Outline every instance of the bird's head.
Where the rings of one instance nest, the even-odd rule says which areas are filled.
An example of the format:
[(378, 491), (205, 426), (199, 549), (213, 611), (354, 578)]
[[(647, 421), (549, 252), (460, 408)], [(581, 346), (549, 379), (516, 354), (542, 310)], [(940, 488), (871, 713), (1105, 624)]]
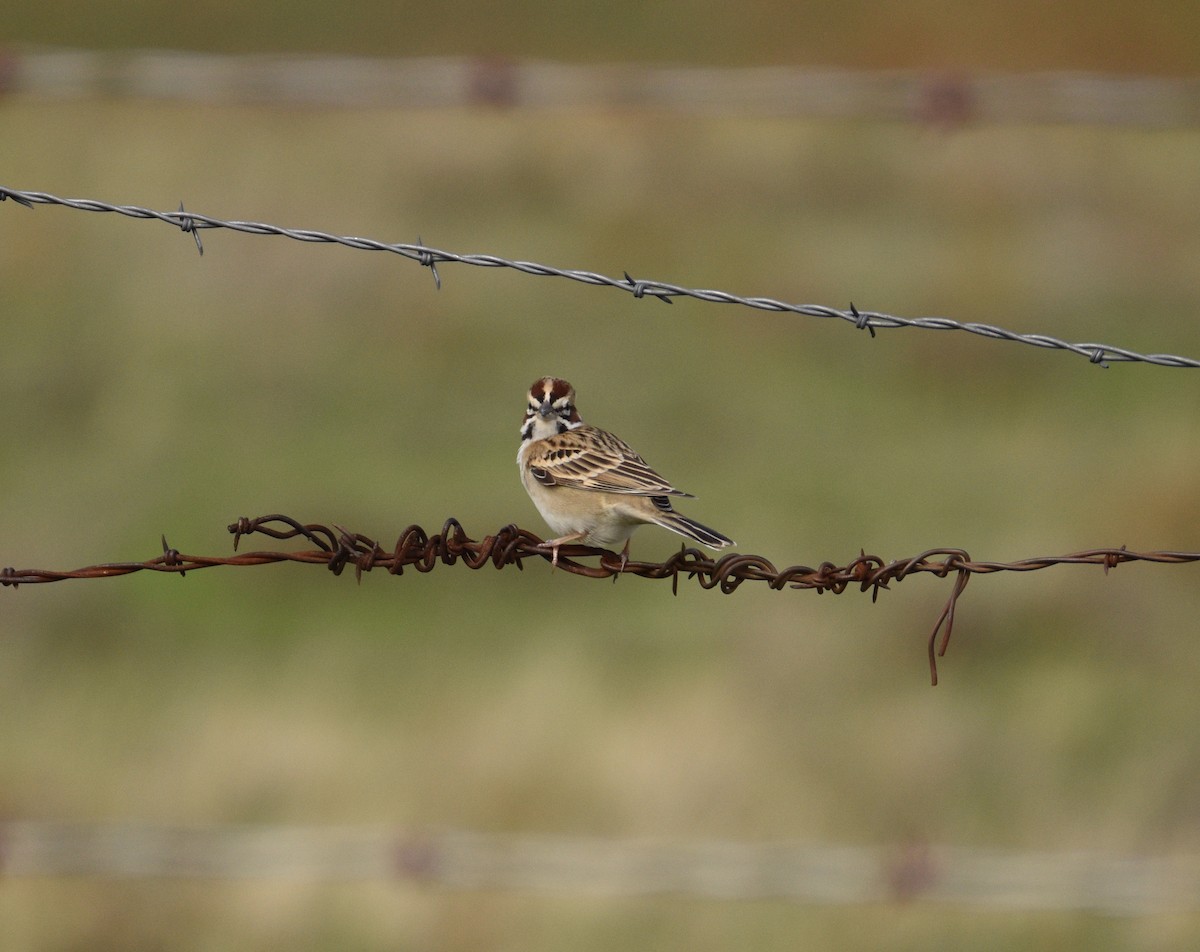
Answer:
[(575, 391), (567, 381), (553, 377), (542, 377), (530, 387), (525, 417), (521, 430), (522, 440), (541, 439), (573, 429), (582, 424), (575, 406)]

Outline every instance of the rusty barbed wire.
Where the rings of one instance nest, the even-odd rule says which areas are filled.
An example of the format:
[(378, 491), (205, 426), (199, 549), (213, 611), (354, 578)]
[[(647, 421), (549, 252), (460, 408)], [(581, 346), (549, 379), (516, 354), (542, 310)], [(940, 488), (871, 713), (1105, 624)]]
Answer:
[[(931, 549), (909, 558), (890, 562), (864, 551), (844, 566), (825, 561), (816, 567), (796, 564), (781, 569), (759, 554), (732, 553), (714, 559), (697, 549), (684, 546), (663, 562), (626, 561), (613, 551), (581, 545), (561, 545), (556, 568), (575, 575), (601, 579), (627, 574), (649, 579), (671, 579), (672, 592), (677, 594), (680, 576), (693, 580), (703, 588), (731, 594), (746, 582), (762, 582), (775, 591), (788, 588), (840, 594), (853, 586), (876, 600), (880, 591), (913, 575), (955, 576), (953, 588), (928, 637), (927, 650), (932, 686), (938, 683), (937, 658), (945, 655), (952, 634), (958, 600), (973, 575), (1003, 572), (1028, 572), (1063, 564), (1098, 565), (1106, 572), (1126, 562), (1177, 564), (1200, 562), (1200, 552), (1133, 552), (1124, 547), (1095, 549), (1058, 556), (1034, 557), (1013, 562), (975, 561), (965, 550), (952, 548)], [(456, 518), (447, 519), (440, 532), (431, 535), (418, 525), (407, 526), (390, 549), (364, 534), (335, 525), (305, 524), (279, 513), (252, 518), (241, 517), (226, 528), (234, 537), (235, 554), (243, 537), (258, 533), (281, 541), (302, 538), (316, 548), (302, 551), (259, 551), (223, 557), (184, 555), (162, 539), (162, 555), (140, 562), (105, 563), (68, 571), (0, 568), (0, 586), (7, 587), (79, 579), (112, 578), (144, 571), (180, 574), (217, 566), (249, 566), (288, 562), (323, 565), (337, 576), (351, 566), (359, 582), (363, 574), (376, 569), (401, 576), (407, 567), (426, 574), (438, 566), (461, 562), (471, 569), (512, 565), (522, 570), (525, 558), (552, 559), (552, 552), (539, 536), (512, 523), (479, 540), (471, 539)], [(585, 557), (598, 557), (595, 565), (576, 561)]]
[(484, 254), (462, 254), (429, 247), (418, 238), (417, 243), (389, 243), (363, 237), (343, 236), (310, 229), (289, 228), (261, 222), (228, 220), (182, 210), (164, 212), (134, 205), (118, 205), (91, 199), (66, 199), (43, 192), (19, 190), (0, 186), (0, 203), (8, 198), (30, 209), (41, 203), (86, 211), (114, 213), (135, 219), (161, 221), (192, 235), (201, 255), (204, 251), (198, 230), (223, 228), (254, 235), (274, 235), (312, 243), (336, 244), (354, 249), (390, 252), (430, 268), (439, 289), (442, 280), (436, 266), (444, 262), (507, 269), (534, 276), (559, 277), (593, 286), (604, 286), (631, 293), (635, 298), (652, 297), (669, 304), (677, 296), (708, 302), (739, 305), (754, 309), (845, 321), (874, 336), (876, 330), (909, 327), (931, 330), (957, 330), (996, 340), (1004, 340), (1074, 353), (1106, 368), (1108, 362), (1142, 362), (1165, 367), (1200, 368), (1200, 360), (1169, 354), (1144, 354), (1107, 344), (1091, 342), (1069, 342), (1044, 334), (1017, 333), (994, 325), (935, 317), (904, 318), (877, 311), (861, 310), (852, 303), (846, 310), (815, 304), (794, 304), (763, 296), (744, 296), (720, 290), (691, 288), (663, 281), (634, 278), (626, 271), (620, 279), (587, 270), (557, 268), (549, 265)]

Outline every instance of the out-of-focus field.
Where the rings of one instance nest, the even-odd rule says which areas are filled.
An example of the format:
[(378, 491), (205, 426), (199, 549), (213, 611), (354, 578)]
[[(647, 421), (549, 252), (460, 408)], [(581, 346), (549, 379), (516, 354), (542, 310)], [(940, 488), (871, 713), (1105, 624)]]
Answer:
[(291, 51), (396, 55), (479, 54), (595, 62), (662, 61), (720, 65), (771, 64), (833, 64), (864, 69), (891, 68), (1038, 70), (1052, 69), (1172, 75), (1193, 74), (1198, 67), (1195, 37), (1200, 29), (1200, 8), (1186, 0), (1062, 2), (1050, 5), (1034, 0), (995, 0), (972, 4), (943, 0), (907, 0), (889, 5), (862, 0), (797, 4), (783, 0), (753, 0), (737, 5), (701, 5), (689, 0), (667, 0), (651, 5), (632, 0), (566, 5), (547, 0), (492, 4), (445, 0), (437, 5), (406, 0), (363, 0), (350, 6), (310, 0), (262, 0), (251, 5), (205, 0), (171, 6), (156, 0), (59, 0), (52, 6), (18, 3), (6, 16), (7, 41), (103, 48), (158, 47), (240, 52)]
[[(279, 822), (699, 838), (899, 843), (1160, 854), (1200, 851), (1198, 569), (1143, 565), (976, 578), (964, 594), (939, 688), (928, 687), (924, 643), (951, 583), (915, 578), (878, 598), (742, 589), (733, 596), (630, 579), (603, 585), (531, 564), (524, 570), (340, 577), (297, 565), (30, 586), (0, 592), (0, 816), (189, 823)], [(391, 539), (412, 521), (434, 530), (452, 514), (476, 537), (511, 521), (543, 530), (513, 467), (525, 387), (544, 372), (571, 378), (585, 419), (618, 432), (697, 498), (684, 510), (779, 564), (846, 562), (863, 548), (890, 560), (942, 545), (999, 561), (1123, 543), (1133, 549), (1200, 549), (1200, 377), (1193, 371), (1118, 364), (1105, 371), (1077, 357), (952, 332), (886, 331), (873, 340), (847, 325), (679, 300), (673, 306), (563, 281), (447, 264), (439, 293), (427, 271), (395, 257), (207, 230), (204, 256), (167, 226), (58, 208), (0, 205), (0, 277), (6, 317), (0, 359), (0, 565), (58, 568), (153, 556), (160, 534), (185, 553), (225, 554), (234, 517), (278, 511)], [(613, 113), (298, 111), (11, 99), (0, 103), (2, 185), (79, 196), (370, 236), (802, 301), (967, 320), (1150, 351), (1200, 356), (1200, 131), (824, 124)], [(1110, 920), (1070, 913), (978, 913), (917, 903), (867, 909), (445, 892), (413, 885), (9, 880), (0, 883), (0, 948), (797, 948), (1181, 948), (1200, 938), (1197, 916)], [(650, 528), (635, 537), (634, 555), (661, 559), (677, 542)]]

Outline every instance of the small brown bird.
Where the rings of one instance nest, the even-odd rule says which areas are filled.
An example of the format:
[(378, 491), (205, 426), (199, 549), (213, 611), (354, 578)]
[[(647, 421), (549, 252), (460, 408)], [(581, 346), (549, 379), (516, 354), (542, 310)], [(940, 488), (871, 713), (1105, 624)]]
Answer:
[(642, 457), (617, 436), (583, 422), (576, 409), (574, 388), (564, 380), (545, 376), (531, 385), (517, 460), (523, 485), (546, 522), (558, 536), (544, 544), (553, 548), (553, 565), (557, 564), (559, 546), (573, 542), (609, 548), (623, 542), (622, 559), (627, 560), (631, 534), (642, 524), (654, 523), (717, 550), (735, 544), (722, 534), (675, 512), (669, 497), (693, 497), (676, 488), (648, 466)]

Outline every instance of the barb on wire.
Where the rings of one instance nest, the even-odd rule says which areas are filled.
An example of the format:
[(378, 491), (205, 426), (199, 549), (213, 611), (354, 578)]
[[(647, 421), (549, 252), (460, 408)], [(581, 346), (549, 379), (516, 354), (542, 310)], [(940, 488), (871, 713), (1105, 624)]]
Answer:
[(850, 302), (850, 314), (854, 321), (856, 328), (860, 330), (866, 329), (873, 339), (876, 335), (875, 327), (870, 324), (868, 316), (859, 312), (853, 302)]
[[(675, 593), (681, 577), (694, 580), (703, 588), (732, 594), (745, 582), (763, 582), (772, 590), (801, 589), (840, 594), (853, 586), (877, 599), (880, 591), (914, 574), (955, 575), (954, 587), (927, 640), (931, 683), (938, 684), (936, 658), (945, 655), (952, 632), (958, 600), (972, 576), (1006, 571), (1027, 572), (1064, 564), (1099, 565), (1106, 572), (1120, 564), (1135, 561), (1168, 564), (1200, 563), (1200, 552), (1133, 552), (1124, 547), (1088, 550), (1067, 555), (1031, 558), (1009, 563), (976, 561), (963, 549), (931, 549), (907, 559), (889, 562), (864, 552), (844, 566), (825, 561), (815, 568), (797, 564), (780, 569), (761, 555), (734, 553), (714, 559), (696, 549), (685, 547), (661, 563), (628, 561), (608, 550), (581, 545), (561, 545), (556, 567), (572, 574), (601, 579), (627, 574), (649, 579), (669, 579)], [(285, 541), (300, 538), (315, 548), (299, 551), (259, 551), (222, 557), (184, 555), (162, 539), (163, 555), (141, 562), (106, 563), (68, 571), (6, 568), (0, 570), (0, 587), (90, 578), (110, 578), (145, 571), (180, 574), (214, 566), (247, 566), (289, 562), (323, 565), (337, 576), (352, 565), (356, 579), (375, 569), (401, 576), (407, 567), (426, 574), (440, 564), (453, 565), (460, 561), (470, 569), (513, 565), (522, 570), (525, 558), (552, 559), (552, 552), (538, 536), (511, 523), (478, 541), (469, 537), (457, 519), (447, 519), (440, 533), (430, 535), (418, 525), (409, 525), (390, 549), (368, 536), (336, 525), (304, 524), (280, 513), (253, 518), (242, 517), (227, 527), (234, 538), (235, 554), (243, 537), (258, 534)], [(579, 558), (598, 557), (597, 564), (583, 564)]]
[[(425, 252), (417, 257), (418, 262), (421, 266), (429, 268), (433, 276), (435, 284), (435, 289), (440, 291), (442, 284), (440, 275), (437, 268), (437, 260), (429, 252)], [(422, 239), (418, 234), (417, 243), (417, 247), (424, 247)]]
[(627, 270), (623, 272), (625, 281), (629, 286), (634, 298), (640, 299), (647, 293), (666, 304), (674, 304), (668, 293), (647, 289), (655, 287), (655, 282), (638, 281), (631, 276)]
[(181, 230), (185, 233), (189, 233), (193, 236), (199, 255), (202, 257), (204, 253), (204, 249), (199, 232), (196, 228), (193, 221), (190, 216), (186, 216), (183, 202), (181, 200), (178, 211), (182, 217), (180, 224)]
[[(876, 329), (911, 327), (934, 330), (958, 330), (996, 340), (1004, 340), (1075, 353), (1095, 364), (1106, 366), (1108, 361), (1139, 362), (1168, 367), (1200, 368), (1200, 360), (1169, 354), (1144, 354), (1103, 343), (1072, 343), (1045, 334), (1023, 334), (987, 324), (936, 317), (905, 318), (855, 307), (843, 310), (822, 305), (789, 303), (763, 296), (743, 296), (720, 290), (689, 288), (666, 282), (632, 278), (627, 272), (618, 278), (584, 270), (558, 268), (543, 264), (482, 254), (461, 254), (416, 244), (388, 243), (366, 238), (336, 235), (315, 230), (287, 228), (262, 222), (231, 221), (194, 213), (157, 211), (135, 205), (117, 205), (91, 199), (67, 199), (37, 191), (21, 191), (0, 186), (0, 201), (11, 199), (29, 207), (39, 204), (58, 205), (78, 210), (114, 213), (137, 219), (155, 219), (192, 233), (199, 243), (198, 228), (223, 228), (254, 235), (276, 235), (307, 242), (336, 244), (359, 250), (388, 251), (433, 269), (438, 263), (457, 263), (482, 267), (505, 268), (533, 276), (554, 276), (594, 286), (606, 286), (630, 293), (636, 298), (650, 296), (671, 304), (672, 297), (688, 297), (700, 301), (738, 305), (761, 310), (843, 320), (874, 335)], [(440, 288), (440, 277), (435, 270), (435, 280)]]

